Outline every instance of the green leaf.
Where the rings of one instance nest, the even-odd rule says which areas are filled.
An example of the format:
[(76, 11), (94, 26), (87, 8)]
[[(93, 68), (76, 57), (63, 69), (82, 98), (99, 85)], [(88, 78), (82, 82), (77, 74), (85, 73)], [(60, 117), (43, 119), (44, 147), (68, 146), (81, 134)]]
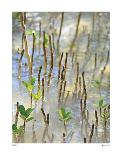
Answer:
[(28, 108), (26, 111), (27, 118), (29, 116), (34, 109), (32, 108)]
[(59, 111), (59, 117), (60, 115), (61, 119), (64, 119), (65, 113), (65, 109), (63, 107), (60, 109), (59, 109), (58, 113)]
[(99, 107), (102, 107), (103, 103), (103, 99), (100, 99), (99, 103)]
[(20, 115), (20, 117), (24, 120), (26, 120), (27, 117), (26, 114), (24, 115)]
[(70, 115), (71, 117), (71, 112), (67, 112), (65, 115), (65, 118), (69, 117)]
[(32, 94), (33, 99), (36, 101), (40, 100), (42, 96), (41, 91), (38, 91), (37, 94)]
[(26, 114), (25, 107), (23, 105), (19, 105), (19, 109), (18, 107), (20, 114), (25, 116)]
[(66, 122), (70, 121), (72, 117), (70, 116), (69, 116), (66, 118), (65, 119)]
[(29, 92), (33, 92), (32, 91), (34, 88), (34, 86), (30, 84), (29, 84), (27, 88)]
[(26, 122), (28, 122), (32, 120), (33, 119), (35, 118), (33, 117), (31, 117), (27, 119)]
[(60, 116), (59, 120), (66, 122), (68, 122), (71, 118), (71, 112), (66, 112), (64, 108), (62, 107), (63, 108), (59, 109), (58, 113), (59, 111), (59, 118)]
[(36, 78), (34, 77), (32, 77), (31, 81), (30, 79), (30, 84), (33, 85), (35, 84)]
[(13, 123), (12, 128), (13, 131), (17, 130), (17, 128), (16, 124), (14, 124)]
[(22, 84), (27, 88), (28, 87), (28, 83), (24, 81), (22, 81)]

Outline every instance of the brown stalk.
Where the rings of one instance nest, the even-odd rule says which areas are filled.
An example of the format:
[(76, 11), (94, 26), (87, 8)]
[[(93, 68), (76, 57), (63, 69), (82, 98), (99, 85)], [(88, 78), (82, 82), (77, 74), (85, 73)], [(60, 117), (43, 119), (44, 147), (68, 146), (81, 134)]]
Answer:
[(42, 103), (44, 100), (44, 78), (42, 78)]
[(96, 68), (97, 64), (97, 53), (95, 53), (95, 67), (93, 68)]
[(66, 53), (65, 64), (64, 77), (63, 81), (64, 79), (65, 81), (66, 73), (67, 65), (68, 53)]
[(58, 77), (58, 81), (60, 77), (61, 68), (61, 64), (63, 56), (63, 52), (62, 52), (60, 57), (59, 64)]
[(19, 58), (18, 71), (18, 79), (22, 78), (21, 77), (21, 68), (22, 64), (20, 63), (22, 63), (22, 59), (24, 54), (24, 48), (21, 53), (20, 60)]
[(96, 109), (95, 111), (95, 115), (96, 123), (96, 128), (98, 125), (98, 115)]
[(89, 143), (91, 143), (94, 131), (94, 124), (92, 124), (92, 127), (91, 132), (89, 138)]
[(31, 63), (31, 78), (33, 74), (33, 60), (35, 48), (35, 36), (33, 32), (33, 45), (32, 50)]
[(40, 89), (40, 76), (42, 68), (42, 66), (39, 67), (38, 78), (38, 93)]
[(46, 70), (47, 67), (47, 57), (45, 44), (45, 31), (43, 31), (43, 46), (44, 58), (44, 66)]
[(23, 37), (25, 45), (25, 51), (28, 62), (29, 68), (30, 77), (31, 75), (31, 59), (29, 54), (28, 45), (27, 37), (26, 32), (26, 27), (25, 23), (26, 25), (25, 21), (26, 13), (24, 13), (20, 12), (20, 17), (21, 25), (23, 33)]
[(19, 102), (17, 102), (17, 108), (15, 118), (15, 123), (17, 127), (18, 118), (19, 112)]
[(72, 52), (72, 50), (76, 41), (77, 35), (78, 37), (79, 28), (80, 20), (82, 13), (79, 13), (78, 16), (76, 25), (76, 29), (74, 37), (70, 46), (70, 47), (69, 51)]
[(61, 15), (61, 21), (59, 33), (57, 40), (57, 55), (59, 52), (60, 44), (60, 40), (62, 29), (64, 18), (64, 12), (62, 12)]
[(51, 68), (53, 68), (53, 51), (52, 47), (51, 36), (49, 34), (49, 45), (50, 49), (51, 61), (50, 66), (51, 64)]
[(84, 72), (82, 72), (82, 76), (83, 84), (83, 88), (84, 100), (84, 109), (86, 109), (86, 102), (87, 98), (86, 85), (85, 83)]
[(86, 143), (86, 138), (84, 138), (84, 143)]

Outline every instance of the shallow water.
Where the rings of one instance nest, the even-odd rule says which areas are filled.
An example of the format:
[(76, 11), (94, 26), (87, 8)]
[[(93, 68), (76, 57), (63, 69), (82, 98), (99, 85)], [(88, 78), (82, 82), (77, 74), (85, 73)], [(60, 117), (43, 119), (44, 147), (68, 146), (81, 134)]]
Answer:
[[(83, 143), (85, 137), (88, 143), (92, 125), (93, 122), (95, 125), (95, 118), (94, 113), (95, 109), (93, 104), (99, 101), (100, 95), (98, 88), (94, 87), (95, 80), (99, 79), (101, 74), (101, 68), (103, 68), (106, 63), (107, 56), (107, 52), (109, 49), (109, 38), (105, 39), (109, 30), (109, 13), (103, 13), (100, 17), (100, 19), (96, 16), (94, 36), (91, 39), (89, 53), (86, 52), (87, 40), (88, 33), (92, 34), (92, 19), (93, 13), (83, 13), (80, 20), (81, 24), (79, 30), (79, 34), (76, 41), (77, 45), (74, 50), (75, 50), (75, 56), (72, 64), (72, 53), (68, 52), (68, 58), (66, 76), (66, 89), (64, 94), (64, 98), (63, 102), (58, 103), (59, 90), (60, 86), (60, 80), (58, 83), (58, 67), (59, 57), (56, 52), (56, 49), (54, 52), (54, 66), (50, 75), (50, 53), (47, 47), (47, 55), (48, 63), (46, 73), (46, 75), (44, 71), (44, 59), (42, 47), (41, 46), (40, 52), (37, 46), (34, 55), (33, 76), (36, 77), (36, 88), (38, 83), (38, 68), (42, 65), (41, 77), (39, 78), (44, 78), (45, 84), (44, 105), (43, 107), (46, 114), (49, 113), (49, 127), (46, 128), (44, 121), (43, 116), (41, 112), (42, 100), (41, 100), (36, 103), (37, 105), (33, 113), (34, 119), (26, 124), (25, 132), (24, 136), (21, 137), (19, 142), (26, 143), (59, 143), (63, 142), (70, 143)], [(20, 56), (16, 51), (16, 46), (21, 47), (21, 32), (18, 24), (14, 18), (13, 21), (13, 36), (12, 77), (12, 90), (13, 112), (13, 123), (14, 123), (16, 111), (16, 103), (18, 102), (26, 107), (30, 107), (30, 97), (22, 83), (22, 81), (27, 81), (29, 78), (29, 72), (25, 55), (23, 56), (22, 61), (22, 66), (21, 77), (22, 78), (18, 79), (18, 60)], [(60, 46), (61, 52), (64, 52), (62, 67), (65, 62), (65, 52), (67, 52), (69, 48), (69, 44), (72, 40), (75, 33), (75, 28), (78, 13), (64, 13), (64, 20), (60, 42)], [(27, 13), (28, 20), (27, 24), (29, 28), (32, 27), (35, 29), (38, 29), (38, 23), (41, 18), (42, 26), (42, 30), (51, 31), (47, 23), (51, 23), (49, 19), (55, 19), (55, 29), (58, 30), (60, 23), (60, 13), (56, 14), (57, 13)], [(75, 83), (77, 71), (76, 63), (79, 62), (79, 77), (81, 77), (83, 71), (85, 74), (85, 80), (87, 93), (87, 97), (86, 108), (89, 112), (89, 119), (87, 123), (82, 117), (80, 107), (80, 98), (78, 98), (76, 94), (78, 93), (79, 87), (75, 90)], [(93, 143), (108, 143), (110, 140), (110, 127), (108, 120), (106, 129), (103, 122), (99, 116), (99, 124), (93, 135), (92, 140)], [(109, 96), (110, 96), (109, 79), (109, 61), (107, 64), (108, 71), (107, 68), (104, 73), (101, 85), (101, 89), (100, 91), (105, 103), (109, 105), (110, 101)], [(63, 123), (59, 120), (58, 109), (63, 106), (72, 113), (72, 119), (68, 122), (67, 127), (67, 133), (64, 142), (63, 138), (64, 128)], [(95, 53), (97, 53), (97, 64), (96, 68), (94, 68)], [(88, 28), (87, 32), (82, 31), (82, 25), (86, 25)], [(22, 119), (20, 118), (17, 125), (22, 125), (23, 123)], [(32, 38), (30, 36), (29, 40), (30, 50), (31, 48)], [(16, 142), (16, 140), (13, 135), (13, 142)], [(68, 98), (66, 97), (68, 92), (70, 90)], [(35, 103), (33, 100), (33, 107), (35, 107)], [(99, 33), (100, 37), (97, 37)], [(101, 25), (98, 23), (101, 22)], [(31, 49), (29, 52), (31, 53)], [(83, 90), (83, 86), (81, 89)]]

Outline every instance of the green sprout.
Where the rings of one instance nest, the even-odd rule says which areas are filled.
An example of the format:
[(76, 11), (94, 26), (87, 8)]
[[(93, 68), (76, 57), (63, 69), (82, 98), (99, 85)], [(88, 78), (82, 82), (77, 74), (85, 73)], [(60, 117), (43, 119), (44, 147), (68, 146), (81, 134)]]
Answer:
[(99, 80), (95, 80), (94, 83), (94, 87), (95, 87), (99, 90), (100, 98), (101, 96), (101, 89), (100, 91), (101, 86), (101, 82)]
[(19, 111), (21, 115), (20, 116), (24, 121), (24, 126), (23, 124), (25, 130), (25, 123), (31, 121), (33, 118), (34, 120), (34, 117), (30, 117), (30, 115), (34, 109), (33, 108), (29, 108), (25, 110), (25, 107), (23, 105), (19, 105)]
[(100, 110), (100, 116), (101, 114), (101, 109), (105, 108), (105, 107), (108, 105), (104, 103), (103, 98), (102, 98), (98, 101), (100, 102), (95, 103), (94, 106), (95, 107)]
[(63, 121), (65, 130), (66, 132), (66, 123), (70, 121), (72, 117), (71, 116), (71, 112), (67, 111), (62, 107), (58, 110), (59, 116), (59, 120), (62, 121)]
[(13, 124), (12, 127), (12, 131), (15, 136), (18, 136), (22, 134), (23, 132), (24, 134), (24, 126), (19, 126), (18, 128), (16, 124)]
[(35, 101), (36, 102), (41, 99), (42, 95), (41, 91), (39, 90), (35, 95), (33, 92), (32, 97)]
[(37, 32), (36, 31), (32, 29), (28, 29), (27, 31), (26, 29), (26, 34), (29, 35), (33, 35), (33, 33), (36, 39), (38, 36), (39, 36)]
[(36, 79), (33, 77), (31, 80), (26, 82), (27, 81), (22, 81), (23, 84), (26, 88), (29, 93), (30, 94), (31, 94), (34, 88), (34, 86)]
[(109, 110), (108, 112), (105, 108), (104, 111), (101, 115), (101, 117), (104, 122), (105, 128), (106, 128), (107, 121), (109, 120), (110, 116)]

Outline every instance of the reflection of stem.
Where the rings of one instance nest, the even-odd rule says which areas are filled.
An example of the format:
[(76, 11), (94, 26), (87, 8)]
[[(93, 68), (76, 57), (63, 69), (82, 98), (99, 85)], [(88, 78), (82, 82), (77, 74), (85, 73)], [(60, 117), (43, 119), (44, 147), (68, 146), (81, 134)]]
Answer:
[(21, 11), (20, 16), (21, 26), (22, 28), (24, 39), (25, 46), (25, 50), (26, 56), (28, 60), (29, 69), (30, 75), (31, 77), (31, 61), (28, 48), (28, 44), (26, 32), (26, 24), (25, 26), (26, 22), (25, 24), (26, 18), (25, 20), (26, 16), (26, 13), (23, 14)]
[(38, 93), (40, 90), (40, 76), (42, 68), (42, 66), (40, 66), (38, 74)]
[(25, 133), (25, 126), (26, 124), (24, 119), (24, 125), (23, 123), (24, 131)]
[(78, 34), (80, 21), (81, 16), (81, 12), (80, 14), (79, 12), (76, 25), (76, 29), (74, 37), (70, 46), (69, 52), (70, 51), (71, 53), (74, 46), (76, 39)]
[(19, 108), (18, 110), (19, 106), (19, 102), (17, 102), (17, 109), (15, 119), (15, 123), (17, 127), (18, 118), (19, 112)]
[(19, 60), (18, 73), (18, 79), (22, 78), (21, 77), (21, 70), (22, 64), (22, 60), (24, 53), (24, 48), (21, 53), (20, 59)]
[(94, 130), (94, 124), (92, 124), (92, 127), (91, 132), (89, 138), (89, 142), (90, 144), (93, 136)]
[(42, 104), (44, 101), (44, 78), (42, 78)]
[(60, 44), (60, 40), (62, 29), (64, 17), (64, 13), (62, 11), (61, 18), (61, 23), (59, 33), (57, 40), (57, 55), (59, 52)]
[(49, 34), (49, 42), (50, 50), (51, 60), (50, 67), (53, 68), (53, 52), (52, 45), (51, 36)]
[(61, 64), (63, 56), (63, 52), (62, 52), (60, 57), (59, 64), (58, 77), (58, 82), (60, 77), (60, 73), (61, 71), (60, 72), (61, 68)]
[(64, 122), (64, 130), (67, 135), (67, 128), (65, 120)]
[(31, 63), (31, 76), (32, 78), (33, 70), (33, 60), (35, 47), (35, 36), (33, 32), (33, 45), (32, 50)]
[(43, 30), (43, 46), (44, 58), (44, 67), (46, 73), (47, 63), (47, 57), (45, 44), (45, 32)]

